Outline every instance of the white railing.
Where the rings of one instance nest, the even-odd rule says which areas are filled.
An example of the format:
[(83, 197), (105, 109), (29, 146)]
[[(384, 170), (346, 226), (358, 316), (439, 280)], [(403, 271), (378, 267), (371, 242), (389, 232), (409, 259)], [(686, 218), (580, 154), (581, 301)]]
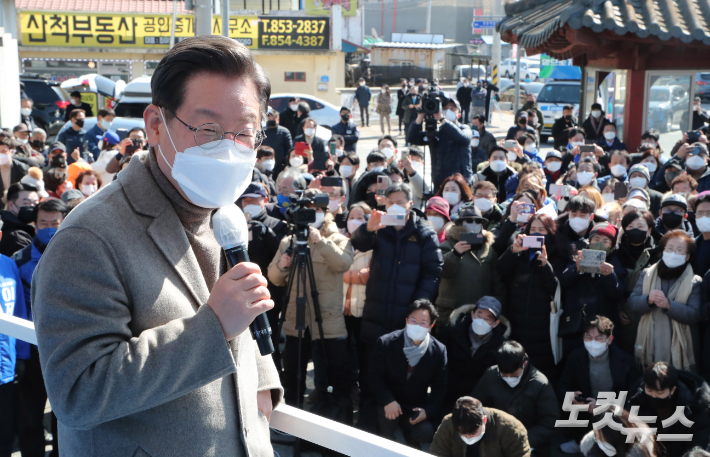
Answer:
[[(353, 457), (425, 457), (429, 454), (342, 424), (313, 414), (281, 403), (273, 412), (271, 418), (271, 427), (299, 438), (340, 453)], [(5, 334), (17, 339), (37, 344), (34, 324), (29, 321), (0, 313), (0, 334)]]

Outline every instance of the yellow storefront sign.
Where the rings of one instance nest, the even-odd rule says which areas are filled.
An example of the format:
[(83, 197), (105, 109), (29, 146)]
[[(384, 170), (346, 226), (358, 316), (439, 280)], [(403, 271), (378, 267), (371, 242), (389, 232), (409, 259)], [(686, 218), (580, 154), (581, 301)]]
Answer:
[(305, 0), (305, 10), (307, 15), (325, 16), (329, 16), (332, 5), (338, 5), (342, 6), (342, 16), (355, 16), (357, 9), (357, 0)]
[[(171, 15), (149, 14), (122, 14), (42, 12), (34, 12), (22, 11), (21, 16), (21, 24), (22, 46), (127, 47), (168, 48), (171, 32)], [(258, 48), (258, 28), (259, 18), (255, 16), (232, 16), (230, 20), (230, 36), (252, 49)], [(194, 15), (178, 15), (175, 24), (175, 35), (177, 39), (195, 36)], [(213, 16), (213, 34), (221, 35), (221, 16)]]

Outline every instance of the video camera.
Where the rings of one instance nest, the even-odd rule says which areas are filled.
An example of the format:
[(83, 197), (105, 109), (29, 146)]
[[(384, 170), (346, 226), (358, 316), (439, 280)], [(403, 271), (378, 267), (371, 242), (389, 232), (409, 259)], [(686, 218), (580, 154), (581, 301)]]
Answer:
[(428, 90), (422, 97), (422, 105), (421, 110), (425, 117), (425, 131), (436, 131), (438, 124), (438, 120), (433, 116), (441, 110), (441, 100), (439, 95)]
[[(297, 229), (301, 229), (316, 221), (316, 208), (321, 208), (326, 209), (329, 203), (329, 195), (325, 193), (319, 193), (311, 197), (305, 197), (303, 191), (299, 194), (289, 195), (289, 206), (285, 214), (286, 220), (289, 224), (296, 226)], [(311, 203), (315, 208), (307, 208)]]

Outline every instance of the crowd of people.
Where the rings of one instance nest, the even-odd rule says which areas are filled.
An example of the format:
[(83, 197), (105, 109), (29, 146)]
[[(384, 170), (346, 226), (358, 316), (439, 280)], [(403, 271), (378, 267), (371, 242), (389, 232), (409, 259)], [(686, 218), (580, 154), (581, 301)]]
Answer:
[[(553, 127), (554, 150), (540, 153), (542, 115), (532, 95), (515, 115), (516, 123), (500, 140), (486, 130), (486, 115), (469, 116), (472, 90), (487, 91), (465, 80), (454, 98), (425, 81), (403, 81), (396, 106), (407, 144), (386, 133), (362, 163), (356, 152), (360, 134), (346, 106), (328, 141), (319, 137), (308, 104), (293, 96), (284, 112), (269, 110), (250, 185), (236, 202), (249, 221), (249, 257), (261, 268), (276, 306), (267, 314), (274, 332), (276, 362), (288, 404), (301, 406), (393, 440), (400, 429), (406, 443), (440, 456), (548, 456), (555, 436), (564, 435), (561, 451), (586, 455), (679, 456), (710, 444), (710, 231), (710, 177), (707, 124), (694, 126), (665, 156), (656, 131), (644, 132), (638, 151), (629, 151), (597, 103), (580, 127), (568, 105)], [(135, 127), (124, 140), (110, 129), (116, 113), (107, 108), (98, 110), (96, 127), (84, 130), (85, 111), (79, 106), (67, 115), (72, 124), (50, 145), (44, 130), (30, 127), (31, 115), (13, 129), (0, 131), (0, 173), (4, 202), (0, 256), (3, 312), (32, 321), (32, 277), (45, 249), (69, 212), (112, 182), (134, 154), (149, 154), (145, 130)], [(16, 434), (23, 455), (32, 455), (46, 443), (42, 421), (47, 398), (36, 346), (0, 337), (0, 456), (9, 455)], [(314, 217), (304, 234), (312, 260), (312, 281), (289, 290), (298, 244), (294, 214), (295, 195), (307, 200)], [(592, 429), (601, 392), (629, 392), (608, 420), (618, 426)], [(431, 132), (420, 104), (425, 93), (436, 93), (442, 103)], [(587, 427), (555, 428), (556, 421), (565, 418), (572, 404), (589, 420)], [(363, 80), (357, 91), (363, 125), (367, 125), (370, 91)], [(691, 441), (659, 441), (649, 428), (660, 434), (692, 433)], [(306, 367), (313, 359), (315, 389), (306, 396)], [(627, 443), (621, 430), (639, 428), (644, 438)], [(669, 421), (679, 407), (693, 425)], [(635, 422), (635, 416), (656, 416), (656, 425)], [(297, 312), (298, 297), (307, 297), (302, 316)], [(424, 176), (424, 161), (431, 160), (431, 180)], [(377, 96), (389, 108), (388, 88)], [(382, 133), (390, 132), (389, 121), (381, 123)], [(316, 203), (324, 193), (329, 203)]]

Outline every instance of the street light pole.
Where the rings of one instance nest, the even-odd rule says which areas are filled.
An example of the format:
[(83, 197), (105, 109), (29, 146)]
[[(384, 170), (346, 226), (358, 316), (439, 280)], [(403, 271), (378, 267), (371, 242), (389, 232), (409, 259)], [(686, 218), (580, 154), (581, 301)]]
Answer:
[(222, 35), (229, 38), (229, 24), (230, 20), (229, 18), (230, 0), (221, 0), (222, 4)]

